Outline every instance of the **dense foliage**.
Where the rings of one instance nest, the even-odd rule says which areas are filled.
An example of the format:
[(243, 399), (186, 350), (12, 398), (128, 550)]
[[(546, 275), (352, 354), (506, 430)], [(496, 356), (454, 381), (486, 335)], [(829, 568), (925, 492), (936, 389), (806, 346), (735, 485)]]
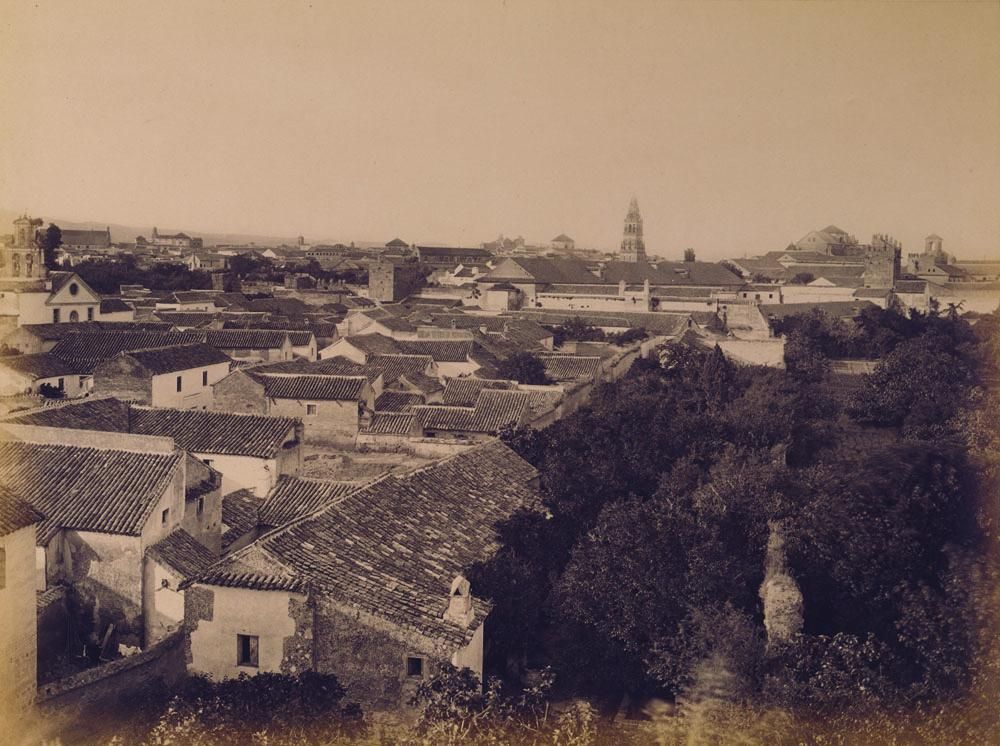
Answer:
[[(830, 717), (951, 699), (965, 695), (984, 655), (983, 620), (989, 613), (996, 572), (987, 555), (989, 496), (996, 496), (996, 450), (1000, 433), (989, 384), (996, 380), (1000, 319), (986, 316), (974, 327), (956, 318), (902, 314), (872, 308), (853, 326), (816, 314), (790, 320), (785, 331), (819, 359), (812, 369), (736, 368), (721, 355), (671, 343), (653, 361), (638, 363), (623, 381), (597, 389), (589, 405), (540, 433), (520, 431), (505, 436), (511, 445), (540, 469), (547, 515), (519, 514), (501, 527), (502, 548), (495, 559), (472, 569), (473, 586), (493, 599), (491, 666), (514, 674), (524, 666), (551, 665), (564, 692), (618, 698), (623, 692), (684, 697), (718, 679), (724, 698)], [(783, 539), (787, 572), (801, 590), (805, 624), (786, 642), (768, 644), (760, 592), (765, 575), (768, 539), (776, 530)], [(847, 395), (824, 375), (826, 360), (843, 355), (882, 359), (871, 375), (857, 377)]]
[(539, 357), (528, 352), (519, 352), (500, 361), (497, 367), (500, 378), (516, 381), (522, 384), (544, 385), (551, 382), (546, 373), (544, 365)]
[(56, 225), (50, 222), (45, 231), (37, 233), (37, 242), (43, 252), (43, 261), (46, 268), (51, 270), (58, 269), (57, 252), (62, 243), (62, 230)]
[(195, 289), (209, 289), (213, 286), (209, 272), (198, 270), (190, 270), (182, 264), (156, 264), (146, 269), (138, 267), (133, 257), (126, 255), (112, 261), (86, 261), (65, 268), (74, 271), (91, 287), (98, 293), (107, 294), (118, 294), (122, 284), (137, 284), (155, 291), (172, 291)]

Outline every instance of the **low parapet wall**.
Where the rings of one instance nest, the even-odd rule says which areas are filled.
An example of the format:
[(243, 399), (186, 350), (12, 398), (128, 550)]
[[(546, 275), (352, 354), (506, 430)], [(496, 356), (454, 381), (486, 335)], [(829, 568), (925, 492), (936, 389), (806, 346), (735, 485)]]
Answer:
[(61, 712), (71, 709), (83, 710), (111, 705), (120, 699), (123, 692), (132, 691), (144, 684), (160, 679), (171, 685), (185, 676), (186, 666), (184, 656), (183, 631), (179, 631), (137, 654), (109, 662), (40, 686), (37, 691), (36, 704), (40, 709), (57, 709)]

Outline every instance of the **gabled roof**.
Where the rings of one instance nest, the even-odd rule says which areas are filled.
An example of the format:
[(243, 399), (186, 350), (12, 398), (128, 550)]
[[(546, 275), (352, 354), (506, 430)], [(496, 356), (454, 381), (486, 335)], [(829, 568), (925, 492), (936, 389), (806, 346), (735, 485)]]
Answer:
[(196, 343), (164, 347), (159, 347), (123, 352), (122, 355), (136, 361), (140, 365), (154, 375), (171, 373), (230, 362), (230, 358), (214, 347), (201, 343)]
[(369, 423), (362, 425), (360, 430), (364, 434), (376, 434), (405, 435), (416, 432), (420, 433), (420, 423), (415, 414), (398, 412), (377, 412), (372, 413)]
[(560, 234), (552, 239), (552, 243), (561, 242), (559, 243), (571, 242), (574, 240), (565, 234)]
[(621, 281), (631, 284), (641, 285), (647, 280), (653, 285), (660, 286), (687, 285), (717, 287), (740, 286), (743, 280), (720, 264), (696, 261), (690, 262), (622, 262), (615, 261), (605, 264), (600, 284), (617, 284)]
[(489, 380), (469, 377), (449, 379), (446, 384), (442, 400), (443, 404), (451, 406), (473, 407), (483, 389), (508, 390), (515, 390), (517, 386), (516, 382), (501, 380)]
[(258, 527), (258, 511), (264, 499), (255, 495), (252, 491), (244, 489), (232, 492), (222, 497), (222, 523), (227, 527), (221, 538), (222, 547), (225, 551), (232, 543)]
[(422, 394), (410, 392), (386, 390), (375, 399), (375, 412), (395, 412), (402, 413), (409, 412), (413, 406), (424, 403), (424, 398)]
[(337, 502), (361, 487), (361, 483), (342, 481), (325, 481), (282, 475), (259, 509), (258, 514), (259, 524), (274, 527), (283, 526), (291, 521), (308, 516)]
[(264, 458), (272, 458), (280, 451), (289, 433), (296, 425), (296, 419), (248, 414), (206, 411), (193, 409), (185, 410), (159, 408), (131, 407), (130, 432), (137, 434), (172, 437), (179, 448), (187, 451)]
[(0, 536), (4, 536), (43, 520), (44, 516), (32, 507), (31, 504), (19, 497), (4, 486), (0, 485)]
[(601, 366), (601, 358), (559, 354), (543, 354), (538, 357), (545, 367), (546, 375), (554, 381), (596, 380), (600, 372)]
[(599, 284), (601, 281), (587, 269), (585, 263), (572, 259), (535, 257), (511, 257), (504, 260), (490, 272), (477, 278), (477, 282), (490, 284), (509, 282), (521, 284), (527, 283), (544, 284)]
[(100, 314), (107, 314), (121, 312), (128, 312), (133, 310), (132, 307), (119, 298), (103, 298), (100, 303)]
[(60, 428), (118, 432), (129, 432), (129, 417), (130, 405), (115, 398), (110, 397), (68, 401), (54, 406), (50, 406), (28, 413), (17, 413), (7, 416), (4, 421), (14, 424)]
[(479, 394), (473, 407), (464, 407), (433, 405), (414, 406), (413, 411), (425, 429), (495, 434), (506, 428), (518, 426), (530, 411), (530, 398), (528, 392), (490, 389), (483, 389)]
[(413, 633), (456, 648), (467, 645), (491, 607), (485, 600), (474, 600), (475, 620), (465, 629), (444, 619), (452, 580), (474, 563), (489, 558), (499, 547), (495, 526), (521, 508), (539, 508), (538, 494), (529, 485), (538, 473), (501, 442), (491, 441), (409, 474), (384, 477), (308, 517), (266, 535), (253, 544), (219, 561), (197, 580), (205, 584), (266, 589), (304, 590), (306, 584), (319, 594), (390, 623), (398, 635)]
[(210, 326), (218, 317), (218, 313), (213, 311), (205, 312), (183, 311), (156, 311), (153, 316), (177, 327), (197, 328)]
[(402, 351), (399, 343), (390, 337), (379, 334), (367, 334), (363, 335), (354, 335), (343, 337), (346, 342), (352, 346), (360, 350), (368, 355), (375, 354), (389, 354), (398, 353)]
[(435, 362), (464, 362), (468, 360), (472, 344), (471, 340), (441, 340), (432, 339), (428, 340), (403, 340), (399, 341), (400, 352), (412, 355), (431, 356)]
[(383, 375), (383, 385), (390, 385), (398, 381), (400, 377), (412, 373), (424, 373), (434, 362), (433, 358), (428, 355), (396, 354), (376, 354), (369, 357), (366, 367)]
[(220, 349), (279, 349), (283, 347), (287, 336), (286, 332), (270, 330), (244, 329), (223, 329), (221, 330), (208, 330), (204, 332), (206, 343)]
[(71, 529), (138, 536), (177, 469), (183, 454), (141, 453), (60, 445), (2, 441), (0, 445), (0, 480), (58, 526)]
[(315, 361), (295, 360), (258, 365), (253, 368), (254, 373), (271, 375), (286, 374), (356, 376), (365, 376), (370, 382), (374, 382), (382, 372), (369, 364), (362, 365), (345, 358), (338, 356)]
[(29, 354), (0, 356), (0, 367), (22, 374), (34, 380), (70, 375), (74, 375), (74, 368), (59, 358), (47, 353)]
[(151, 556), (173, 569), (185, 579), (192, 577), (206, 570), (214, 562), (218, 559), (209, 549), (195, 539), (186, 531), (182, 528), (177, 528), (160, 541), (147, 549), (147, 555)]
[(361, 401), (367, 379), (363, 376), (337, 376), (297, 375), (287, 376), (261, 375), (255, 377), (263, 383), (265, 396), (270, 398), (281, 399), (344, 401)]
[(182, 332), (126, 330), (122, 331), (104, 331), (77, 333), (61, 339), (50, 352), (57, 357), (81, 359), (105, 359), (113, 357), (124, 351), (135, 350), (186, 344), (203, 341), (203, 334), (194, 331)]
[(404, 241), (397, 237), (391, 240), (385, 244), (386, 247), (395, 248), (407, 248), (408, 244)]

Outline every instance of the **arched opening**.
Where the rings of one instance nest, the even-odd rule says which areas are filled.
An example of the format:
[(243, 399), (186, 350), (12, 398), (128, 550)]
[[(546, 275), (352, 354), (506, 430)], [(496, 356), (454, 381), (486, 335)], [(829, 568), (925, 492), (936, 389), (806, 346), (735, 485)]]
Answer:
[(69, 318), (70, 322), (78, 322), (79, 320), (79, 315), (78, 311), (74, 310), (70, 312)]

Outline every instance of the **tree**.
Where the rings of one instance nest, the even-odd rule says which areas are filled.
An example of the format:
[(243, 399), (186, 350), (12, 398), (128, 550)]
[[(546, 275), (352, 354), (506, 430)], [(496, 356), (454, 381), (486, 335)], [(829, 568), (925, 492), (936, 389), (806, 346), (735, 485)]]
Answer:
[(795, 274), (791, 281), (791, 284), (802, 285), (808, 284), (816, 279), (812, 273), (808, 272), (800, 272)]
[(498, 373), (501, 378), (516, 381), (523, 384), (542, 385), (552, 383), (546, 374), (544, 365), (539, 357), (529, 352), (519, 352), (501, 361), (497, 367)]
[(62, 244), (62, 233), (60, 227), (50, 222), (45, 231), (38, 234), (37, 239), (38, 244), (43, 252), (43, 260), (46, 268), (50, 270), (55, 270), (59, 268), (59, 264), (57, 258), (57, 250)]

